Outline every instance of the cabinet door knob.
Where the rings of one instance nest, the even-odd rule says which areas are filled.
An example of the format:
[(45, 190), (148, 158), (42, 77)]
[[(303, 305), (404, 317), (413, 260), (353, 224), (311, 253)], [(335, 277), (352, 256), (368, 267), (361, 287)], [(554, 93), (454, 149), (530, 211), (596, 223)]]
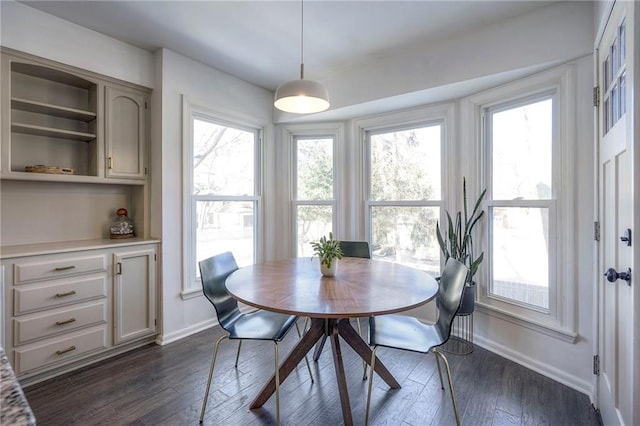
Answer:
[(62, 297), (74, 295), (76, 294), (76, 291), (74, 290), (69, 291), (64, 293), (58, 293), (57, 292), (56, 297)]
[(113, 167), (113, 162), (112, 157), (108, 157), (108, 169), (112, 169)]
[(63, 325), (75, 322), (77, 320), (74, 318), (69, 318), (69, 319), (62, 321), (56, 321), (56, 325)]

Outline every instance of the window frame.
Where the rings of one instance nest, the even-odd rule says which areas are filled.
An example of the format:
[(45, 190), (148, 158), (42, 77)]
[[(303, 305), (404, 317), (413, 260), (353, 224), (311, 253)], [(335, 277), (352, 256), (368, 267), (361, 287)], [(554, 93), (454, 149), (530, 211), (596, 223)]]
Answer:
[[(487, 211), (495, 207), (549, 207), (549, 271), (550, 279), (548, 311), (488, 293), (491, 261), (490, 236), (492, 232), (489, 213), (485, 222), (486, 230), (481, 241), (486, 256), (477, 276), (479, 282), (477, 308), (482, 312), (568, 342), (574, 342), (577, 337), (577, 329), (575, 299), (577, 274), (575, 260), (576, 222), (573, 218), (576, 186), (574, 151), (576, 147), (576, 120), (575, 116), (576, 100), (576, 72), (574, 63), (562, 66), (476, 94), (463, 100), (463, 123), (473, 123), (474, 134), (469, 136), (469, 141), (475, 141), (476, 148), (473, 156), (479, 166), (473, 171), (486, 188), (491, 189), (491, 162), (492, 154), (487, 135), (486, 112), (492, 108), (508, 105), (514, 107), (528, 100), (539, 99), (553, 92), (554, 99), (554, 145), (552, 149), (552, 195), (550, 200), (521, 201), (515, 200), (493, 200), (490, 189), (482, 206)], [(473, 157), (468, 168), (473, 169)]]
[[(228, 111), (222, 111), (210, 108), (194, 102), (187, 97), (183, 95), (183, 266), (183, 276), (182, 289), (180, 296), (184, 300), (202, 295), (202, 286), (197, 268), (193, 268), (193, 262), (196, 257), (197, 236), (196, 232), (197, 214), (197, 203), (203, 201), (210, 201), (214, 202), (227, 201), (249, 202), (254, 204), (253, 231), (253, 249), (254, 261), (258, 262), (261, 258), (260, 248), (263, 231), (263, 205), (262, 151), (264, 128), (254, 122), (251, 118)], [(254, 195), (233, 196), (225, 195), (193, 195), (193, 123), (195, 119), (206, 121), (243, 130), (254, 134)]]
[(287, 246), (285, 250), (285, 256), (297, 257), (297, 205), (297, 175), (297, 152), (296, 139), (333, 138), (333, 199), (331, 203), (324, 200), (316, 200), (301, 205), (332, 205), (332, 232), (336, 238), (342, 238), (345, 233), (344, 218), (345, 212), (341, 210), (345, 204), (346, 190), (344, 166), (344, 149), (345, 141), (343, 124), (327, 122), (323, 123), (301, 124), (297, 125), (291, 124), (282, 127), (282, 140), (285, 141), (286, 158), (288, 162), (286, 178), (288, 182), (285, 196), (289, 206), (284, 213), (284, 221), (283, 236), (289, 236), (285, 239)]

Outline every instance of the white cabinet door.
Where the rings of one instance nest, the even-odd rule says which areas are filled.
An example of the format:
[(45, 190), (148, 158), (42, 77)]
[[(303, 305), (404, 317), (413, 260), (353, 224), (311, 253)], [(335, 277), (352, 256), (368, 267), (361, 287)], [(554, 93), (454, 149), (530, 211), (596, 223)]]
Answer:
[(154, 334), (156, 330), (156, 305), (155, 294), (156, 280), (155, 273), (156, 269), (155, 254), (155, 248), (146, 248), (133, 251), (119, 251), (114, 254), (114, 343), (116, 345), (142, 337)]
[(113, 178), (145, 179), (146, 131), (147, 133), (146, 113), (147, 99), (146, 94), (137, 91), (111, 87), (106, 87), (105, 96), (105, 132), (106, 164), (106, 177)]

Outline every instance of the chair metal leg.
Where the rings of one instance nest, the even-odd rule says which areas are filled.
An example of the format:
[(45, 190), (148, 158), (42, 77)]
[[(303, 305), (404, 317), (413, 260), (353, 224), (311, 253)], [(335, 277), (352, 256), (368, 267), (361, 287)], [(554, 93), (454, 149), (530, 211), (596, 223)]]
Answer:
[[(363, 369), (363, 380), (366, 380), (367, 378), (367, 365), (365, 361), (363, 360), (362, 359)], [(360, 318), (356, 318), (357, 326), (357, 330), (360, 337), (362, 337), (362, 333), (360, 321)]]
[(228, 336), (221, 336), (217, 341), (214, 348), (214, 351), (210, 368), (207, 385), (204, 397), (199, 423), (203, 423), (203, 420), (211, 384), (214, 369), (219, 345), (223, 340), (228, 338)]
[(235, 363), (235, 368), (239, 367), (238, 366), (238, 363), (241, 349), (242, 341), (243, 340), (239, 340), (239, 341), (236, 358)]
[[(311, 382), (314, 383), (314, 380), (310, 366), (307, 355), (304, 356)], [(295, 324), (296, 329), (299, 339), (303, 338), (302, 337), (300, 330), (299, 330), (297, 322)], [(305, 324), (303, 328), (306, 327), (306, 323), (307, 321), (305, 319)]]
[(376, 355), (377, 347), (372, 348), (372, 356), (370, 365), (371, 369), (371, 373), (369, 376), (369, 382), (367, 400), (365, 419), (365, 426), (367, 426), (369, 419), (370, 403), (372, 391), (373, 381), (374, 376)]
[(324, 335), (318, 341), (315, 346), (314, 352), (313, 359), (316, 363), (318, 361), (323, 349), (324, 345), (328, 336)]
[(445, 356), (437, 350), (433, 349), (437, 359), (437, 356), (441, 357), (445, 365), (449, 384), (450, 392), (452, 400), (456, 422), (456, 426), (460, 426), (460, 419), (459, 419), (457, 403), (454, 392), (452, 381), (449, 364)]
[[(441, 385), (441, 389), (444, 390), (444, 385), (442, 376), (441, 369), (438, 356), (435, 356), (440, 381)], [(435, 353), (435, 350), (434, 351)]]
[(274, 348), (275, 370), (275, 383), (276, 403), (276, 407), (277, 425), (280, 426), (280, 398), (279, 389), (280, 385), (279, 374), (278, 346), (277, 341), (274, 341)]

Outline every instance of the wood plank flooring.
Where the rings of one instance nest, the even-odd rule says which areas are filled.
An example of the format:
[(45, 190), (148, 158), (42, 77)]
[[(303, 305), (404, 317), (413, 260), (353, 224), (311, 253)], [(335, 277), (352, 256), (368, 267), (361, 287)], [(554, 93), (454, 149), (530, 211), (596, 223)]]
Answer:
[[(23, 389), (40, 426), (68, 425), (197, 425), (214, 343), (223, 333), (219, 326), (163, 347), (150, 345), (117, 357)], [(451, 366), (462, 425), (599, 425), (599, 420), (587, 396), (477, 346), (471, 355), (446, 354)], [(376, 425), (455, 425), (450, 395), (441, 389), (434, 356), (381, 348), (378, 355), (403, 387), (392, 391), (378, 376), (374, 382), (370, 423)], [(273, 344), (269, 342), (244, 342), (237, 370), (233, 366), (238, 343), (224, 341), (219, 352), (204, 425), (260, 425), (275, 424), (275, 397), (270, 398), (260, 410), (248, 410), (249, 404), (273, 372)], [(330, 347), (327, 343), (318, 363), (311, 362), (315, 383), (311, 383), (305, 364), (301, 363), (281, 387), (281, 407), (282, 425), (343, 425)], [(367, 382), (362, 380), (362, 362), (348, 346), (342, 345), (348, 387), (355, 425), (364, 425)], [(282, 359), (293, 346), (297, 337), (294, 331), (279, 345)]]

